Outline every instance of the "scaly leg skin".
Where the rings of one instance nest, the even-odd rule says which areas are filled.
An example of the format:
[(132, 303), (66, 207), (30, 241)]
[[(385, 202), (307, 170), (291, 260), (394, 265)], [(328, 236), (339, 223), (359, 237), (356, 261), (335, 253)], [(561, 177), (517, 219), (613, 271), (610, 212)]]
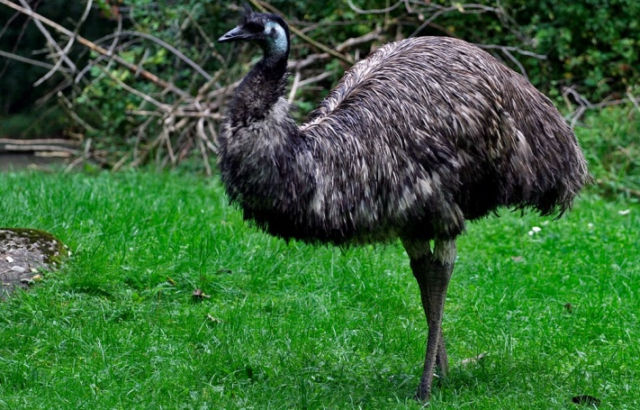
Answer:
[(423, 374), (421, 378), (416, 396), (417, 400), (426, 400), (430, 397), (435, 368), (438, 367), (442, 376), (446, 377), (448, 370), (448, 360), (442, 333), (442, 320), (447, 288), (449, 283), (454, 265), (456, 254), (455, 240), (441, 240), (435, 239), (434, 249), (432, 253), (428, 242), (418, 242), (404, 241), (404, 245), (410, 258), (411, 269), (419, 285), (422, 303), (429, 329)]

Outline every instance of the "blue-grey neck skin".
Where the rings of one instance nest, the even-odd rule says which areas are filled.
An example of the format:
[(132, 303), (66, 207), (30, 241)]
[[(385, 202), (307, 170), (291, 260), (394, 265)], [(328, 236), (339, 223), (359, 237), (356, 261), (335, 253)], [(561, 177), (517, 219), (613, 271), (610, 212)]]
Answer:
[(273, 21), (269, 21), (265, 24), (264, 37), (258, 43), (264, 53), (263, 58), (257, 66), (253, 68), (265, 71), (270, 77), (274, 78), (279, 76), (283, 78), (286, 73), (286, 67), (290, 48), (288, 31), (280, 23)]
[(288, 58), (289, 46), (289, 42), (286, 31), (281, 25), (276, 22), (267, 22), (265, 26), (265, 33), (267, 36), (266, 45), (264, 49), (265, 55), (272, 55), (281, 57), (284, 55)]

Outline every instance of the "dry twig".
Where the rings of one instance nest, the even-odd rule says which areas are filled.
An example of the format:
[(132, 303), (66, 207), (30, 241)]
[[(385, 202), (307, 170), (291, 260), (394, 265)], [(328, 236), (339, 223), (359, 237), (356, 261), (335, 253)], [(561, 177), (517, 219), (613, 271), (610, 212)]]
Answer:
[[(136, 65), (128, 62), (116, 54), (110, 55), (106, 49), (78, 35), (76, 39), (79, 43), (100, 54), (104, 55), (120, 64), (135, 73), (139, 72), (141, 76), (168, 91), (173, 92), (183, 97), (189, 96), (185, 92), (174, 85), (163, 80), (146, 70), (141, 69)], [(27, 15), (40, 22), (53, 28), (57, 31), (69, 37), (73, 37), (73, 33), (64, 27), (29, 9), (21, 7), (14, 3), (8, 0), (0, 0), (0, 4), (3, 4)]]

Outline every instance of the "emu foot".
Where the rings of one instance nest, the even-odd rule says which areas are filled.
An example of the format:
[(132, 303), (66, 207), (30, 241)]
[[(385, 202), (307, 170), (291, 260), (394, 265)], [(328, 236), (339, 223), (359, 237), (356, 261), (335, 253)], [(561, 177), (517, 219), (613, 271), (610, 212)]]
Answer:
[(425, 402), (429, 400), (433, 389), (431, 388), (435, 385), (440, 385), (445, 382), (448, 375), (443, 368), (437, 366), (436, 373), (429, 379), (424, 373), (421, 379), (420, 383), (414, 396), (414, 400), (421, 402)]
[(421, 381), (414, 397), (414, 400), (421, 402), (425, 402), (429, 400), (431, 396), (431, 388), (428, 384)]

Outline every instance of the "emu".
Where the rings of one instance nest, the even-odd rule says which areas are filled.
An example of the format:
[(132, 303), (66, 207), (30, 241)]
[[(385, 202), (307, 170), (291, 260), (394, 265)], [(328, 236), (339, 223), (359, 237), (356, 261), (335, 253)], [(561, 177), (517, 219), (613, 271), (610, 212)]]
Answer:
[(444, 37), (410, 38), (385, 45), (353, 66), (302, 126), (296, 126), (283, 95), (286, 85), (290, 38), (288, 24), (278, 15), (253, 12), (247, 5), (239, 25), (219, 38), (218, 42), (253, 41), (263, 50), (263, 57), (244, 78), (228, 106), (220, 133), (218, 165), (229, 199), (241, 207), (244, 216), (266, 232), (281, 238), (339, 245), (387, 242), (400, 239), (409, 257), (411, 270), (417, 280), (428, 325), (428, 333), (424, 366), (416, 397), (420, 400), (429, 399), (436, 367), (444, 377), (448, 371), (448, 360), (441, 327), (446, 293), (456, 258), (456, 237), (465, 230), (465, 222), (480, 218), (502, 207), (538, 210), (542, 215), (563, 214), (589, 177), (584, 157), (573, 133), (550, 100), (519, 75), (482, 50), (463, 41)]

